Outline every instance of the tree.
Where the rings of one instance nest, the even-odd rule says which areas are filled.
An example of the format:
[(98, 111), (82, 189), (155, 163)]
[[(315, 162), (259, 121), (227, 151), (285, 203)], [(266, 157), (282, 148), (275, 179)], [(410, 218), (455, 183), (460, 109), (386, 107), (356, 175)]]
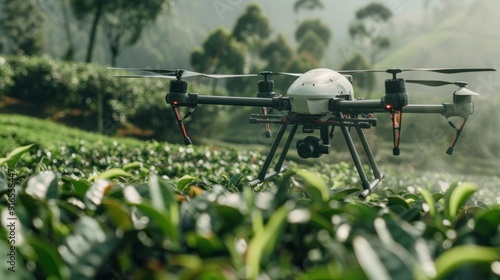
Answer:
[(63, 57), (64, 60), (74, 60), (75, 47), (74, 46), (70, 24), (68, 6), (68, 0), (61, 0), (59, 1), (62, 11), (62, 13), (64, 25), (63, 27), (65, 32), (67, 43), (68, 41), (68, 46), (66, 51)]
[[(356, 75), (356, 78), (353, 83), (355, 86), (368, 91), (367, 98), (371, 98), (370, 97), (374, 88), (375, 80), (374, 73), (368, 72), (370, 73), (365, 73)], [(346, 70), (350, 70), (369, 69), (372, 67), (361, 54), (356, 54), (351, 58), (344, 63), (339, 69)]]
[(326, 47), (326, 45), (320, 36), (312, 30), (308, 30), (300, 39), (297, 51), (300, 53), (308, 53), (313, 57), (315, 61), (319, 63), (324, 55)]
[(302, 22), (295, 32), (295, 38), (299, 44), (298, 48), (298, 52), (309, 52), (312, 57), (314, 57), (317, 62), (321, 60), (324, 54), (325, 50), (329, 43), (331, 36), (331, 32), (327, 25), (318, 19), (309, 19)]
[[(161, 10), (165, 1), (156, 0), (147, 2), (130, 0), (71, 0), (71, 5), (78, 20), (83, 21), (91, 17), (91, 28), (85, 61), (91, 62), (95, 42), (99, 26), (104, 20), (106, 23), (106, 33), (110, 40), (110, 47), (114, 49), (112, 52), (119, 53), (124, 42), (133, 43), (137, 41), (141, 34), (143, 28), (148, 24), (154, 20)], [(130, 30), (131, 25), (139, 25)], [(147, 17), (152, 14), (155, 17)], [(150, 11), (154, 9), (154, 14)]]
[(301, 10), (305, 10), (322, 9), (324, 8), (324, 6), (321, 1), (322, 0), (297, 0), (294, 5), (294, 9), (295, 13), (297, 13)]
[(266, 69), (274, 71), (280, 71), (286, 68), (289, 61), (291, 56), (292, 58), (295, 53), (283, 34), (279, 34), (276, 39), (268, 43), (260, 52), (260, 58), (267, 61)]
[[(233, 73), (243, 73), (245, 62), (245, 49), (243, 45), (237, 42), (225, 28), (221, 27), (210, 34), (204, 42), (202, 46), (195, 49), (191, 55), (191, 66), (197, 71), (208, 73), (218, 73), (219, 71), (223, 71)], [(216, 84), (216, 80), (214, 80), (213, 87), (213, 92), (215, 92)]]
[(300, 42), (307, 32), (311, 31), (318, 35), (325, 45), (329, 45), (328, 44), (331, 38), (331, 31), (327, 25), (319, 19), (309, 19), (302, 22), (297, 29), (295, 33), (295, 39), (299, 42)]
[(91, 29), (89, 36), (89, 41), (85, 58), (85, 62), (91, 62), (96, 37), (99, 24), (100, 24), (101, 18), (105, 10), (112, 10), (114, 1), (96, 0), (70, 0), (72, 8), (77, 19), (83, 21), (90, 17), (92, 18)]
[(372, 3), (360, 9), (356, 12), (356, 18), (360, 20), (371, 18), (376, 20), (385, 22), (389, 20), (392, 16), (392, 13), (389, 8), (388, 9), (385, 5), (378, 3)]
[(42, 13), (38, 7), (30, 0), (20, 1), (0, 0), (0, 7), (2, 12), (0, 18), (0, 28), (2, 35), (3, 42), (2, 44), (5, 52), (10, 52), (14, 54), (25, 55), (31, 55), (40, 53), (45, 45), (44, 21)]
[(390, 39), (382, 35), (382, 25), (392, 18), (392, 13), (389, 8), (379, 3), (372, 3), (356, 11), (356, 19), (351, 24), (349, 28), (349, 33), (351, 37), (357, 45), (366, 49), (369, 55), (371, 65), (376, 62), (377, 57), (382, 51), (390, 46)]
[[(319, 19), (306, 19), (300, 23), (295, 33), (295, 38), (298, 43), (298, 48), (297, 53), (290, 64), (290, 67), (297, 69), (301, 68), (309, 63), (309, 66), (318, 65), (322, 58), (329, 43), (331, 36), (331, 32), (328, 26)], [(324, 6), (321, 0), (297, 0), (294, 5), (294, 10), (297, 15), (302, 10), (324, 9)], [(307, 59), (311, 60), (307, 63), (304, 63)]]
[(314, 58), (311, 57), (310, 53), (306, 52), (300, 52), (302, 53), (298, 53), (293, 56), (287, 69), (288, 72), (299, 73), (301, 73), (318, 67), (318, 63), (316, 62)]
[(232, 33), (235, 39), (239, 42), (244, 43), (248, 45), (263, 39), (268, 38), (271, 32), (270, 23), (268, 18), (262, 11), (259, 5), (255, 3), (251, 3), (247, 8), (244, 14), (239, 17), (236, 23)]
[(191, 64), (195, 70), (208, 73), (216, 73), (222, 70), (233, 72), (242, 72), (244, 64), (244, 49), (241, 44), (232, 39), (231, 35), (225, 28), (221, 27), (210, 34), (201, 47), (195, 49), (191, 56)]
[(158, 15), (161, 11), (165, 1), (163, 0), (151, 0), (146, 2), (142, 1), (118, 0), (114, 12), (105, 14), (102, 19), (105, 33), (108, 40), (111, 57), (111, 65), (116, 67), (116, 59), (120, 52), (127, 46), (133, 45), (138, 42), (142, 34), (143, 29), (148, 25), (154, 22)]

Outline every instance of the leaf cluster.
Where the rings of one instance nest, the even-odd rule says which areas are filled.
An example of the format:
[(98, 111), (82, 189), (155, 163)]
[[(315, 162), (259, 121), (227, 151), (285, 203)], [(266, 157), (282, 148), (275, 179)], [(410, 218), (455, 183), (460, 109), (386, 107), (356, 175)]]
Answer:
[[(481, 204), (466, 207), (465, 202), (478, 188), (470, 184), (454, 184), (442, 194), (422, 189), (415, 193), (394, 191), (371, 196), (364, 203), (352, 196), (359, 190), (351, 188), (330, 189), (323, 179), (310, 171), (292, 167), (274, 186), (256, 193), (244, 186), (238, 174), (227, 180), (207, 184), (188, 174), (177, 180), (163, 179), (155, 175), (141, 179), (131, 172), (140, 166), (127, 165), (122, 168), (111, 169), (91, 178), (68, 176), (52, 171), (39, 172), (15, 183), (16, 208), (9, 208), (8, 173), (0, 170), (1, 216), (15, 215), (18, 222), (16, 229), (16, 249), (19, 273), (28, 279), (51, 278), (76, 279), (125, 277), (183, 279), (209, 278), (214, 279), (281, 279), (294, 277), (298, 279), (467, 279), (473, 276), (482, 279), (493, 279), (499, 276), (495, 264), (500, 258), (499, 207)], [(11, 152), (2, 163), (12, 167), (30, 147), (22, 147)], [(0, 246), (7, 249), (9, 228), (3, 226), (0, 230)]]

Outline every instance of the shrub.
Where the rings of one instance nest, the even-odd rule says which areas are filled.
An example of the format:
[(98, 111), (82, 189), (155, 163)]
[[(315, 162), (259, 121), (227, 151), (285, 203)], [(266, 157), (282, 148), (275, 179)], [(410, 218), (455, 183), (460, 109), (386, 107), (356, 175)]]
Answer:
[[(145, 129), (149, 129), (154, 131), (153, 137), (158, 140), (179, 141), (177, 125), (173, 114), (165, 101), (165, 95), (168, 90), (168, 80), (136, 79), (117, 79), (112, 76), (119, 73), (109, 71), (103, 67), (89, 64), (59, 61), (46, 56), (8, 56), (5, 63), (0, 63), (0, 75), (7, 77), (0, 84), (0, 93), (5, 93), (24, 102), (38, 105), (39, 110), (52, 109), (51, 113), (73, 109), (80, 110), (80, 113), (87, 112), (92, 120), (96, 120), (98, 93), (102, 94), (105, 133), (113, 134), (120, 128), (130, 124)], [(189, 129), (194, 138), (204, 135), (212, 120), (216, 117), (218, 112), (216, 107), (197, 110), (195, 121), (187, 120), (187, 122), (192, 122)], [(95, 131), (98, 127), (94, 125), (90, 128)]]
[(6, 90), (7, 89), (11, 87), (13, 83), (12, 76), (13, 78), (13, 71), (10, 65), (11, 64), (8, 64), (6, 59), (2, 56), (0, 56), (0, 96), (4, 94), (5, 94)]
[(498, 279), (497, 263), (500, 258), (500, 208), (478, 202), (473, 208), (464, 204), (478, 188), (473, 183), (453, 184), (443, 193), (421, 189), (417, 192), (385, 190), (369, 196), (368, 201), (359, 201), (353, 195), (359, 188), (332, 189), (316, 174), (302, 169), (292, 168), (279, 179), (277, 186), (255, 193), (236, 178), (204, 185), (189, 174), (175, 181), (154, 176), (142, 177), (129, 173), (140, 166), (109, 169), (87, 179), (75, 175), (65, 176), (53, 171), (37, 172), (21, 181), (15, 167), (22, 154), (31, 148), (27, 146), (15, 149), (5, 158), (0, 158), (0, 212), (10, 220), (0, 228), (0, 246), (16, 260), (3, 268), (15, 266), (16, 274), (23, 279), (103, 279), (136, 277), (144, 279)]

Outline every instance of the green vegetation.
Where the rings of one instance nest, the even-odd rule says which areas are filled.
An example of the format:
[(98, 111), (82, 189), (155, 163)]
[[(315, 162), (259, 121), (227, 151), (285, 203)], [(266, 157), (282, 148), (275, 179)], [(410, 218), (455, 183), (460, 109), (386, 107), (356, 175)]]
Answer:
[[(356, 176), (352, 167), (344, 163), (311, 167), (307, 170), (294, 166), (281, 177), (253, 191), (245, 183), (258, 169), (261, 155), (255, 152), (199, 147), (188, 148), (164, 143), (112, 138), (66, 128), (60, 125), (20, 116), (0, 115), (1, 126), (7, 129), (0, 134), (1, 151), (0, 166), (0, 213), (17, 218), (15, 232), (16, 276), (26, 279), (74, 279), (128, 277), (155, 279), (196, 279), (203, 278), (220, 279), (295, 278), (302, 279), (467, 279), (473, 276), (482, 279), (494, 279), (500, 275), (496, 265), (500, 259), (499, 207), (479, 201), (467, 203), (479, 187), (469, 183), (452, 183), (443, 193), (432, 188), (434, 178), (407, 180), (397, 178), (399, 187), (385, 187), (371, 195), (363, 202), (356, 199)], [(0, 247), (9, 252), (11, 229), (4, 225), (0, 230)], [(10, 279), (15, 275), (8, 271), (9, 264), (3, 262), (1, 279)], [(16, 203), (9, 207), (10, 197), (15, 197)]]
[[(284, 16), (283, 3), (266, 1), (243, 5), (237, 1), (178, 1), (156, 0), (145, 3), (128, 0), (100, 1), (91, 0), (25, 1), (0, 1), (0, 78), (0, 253), (0, 279), (496, 279), (500, 278), (500, 200), (497, 193), (499, 178), (465, 174), (498, 174), (499, 143), (493, 121), (500, 114), (493, 105), (498, 99), (477, 107), (481, 113), (459, 142), (461, 153), (454, 156), (450, 170), (464, 174), (416, 173), (418, 166), (437, 170), (444, 164), (433, 156), (450, 142), (445, 121), (441, 128), (425, 116), (405, 116), (404, 155), (388, 160), (390, 126), (385, 126), (382, 114), (379, 128), (369, 132), (386, 178), (365, 201), (358, 200), (359, 178), (342, 146), (336, 141), (333, 153), (318, 160), (288, 162), (288, 171), (253, 189), (246, 184), (257, 175), (266, 153), (254, 129), (241, 129), (248, 121), (247, 109), (228, 110), (222, 106), (200, 106), (186, 123), (194, 142), (218, 143), (229, 138), (238, 145), (177, 146), (178, 128), (164, 98), (168, 84), (160, 80), (117, 80), (103, 67), (74, 61), (95, 61), (139, 67), (160, 68), (184, 67), (210, 73), (276, 71), (301, 72), (321, 66), (338, 54), (334, 64), (350, 69), (369, 68), (375, 62), (384, 67), (404, 67), (429, 61), (437, 64), (423, 66), (446, 66), (464, 56), (460, 46), (470, 49), (467, 61), (495, 61), (498, 37), (482, 35), (487, 26), (498, 26), (484, 15), (489, 9), (486, 1), (474, 0), (473, 11), (463, 11), (451, 0), (435, 11), (436, 20), (408, 28), (398, 21), (397, 26), (387, 25), (394, 10), (373, 2), (359, 9), (349, 29), (352, 43), (338, 45), (340, 39), (322, 19), (305, 17), (338, 4), (323, 5), (321, 0), (297, 0), (289, 5), (297, 18), (286, 23), (288, 30), (275, 30), (272, 25), (289, 16), (268, 18), (265, 11), (276, 6)], [(190, 92), (255, 96), (255, 79), (226, 80), (223, 88), (197, 81), (190, 84)], [(490, 95), (497, 85), (494, 75), (475, 80), (479, 92)], [(355, 77), (357, 87), (369, 90), (366, 96), (374, 93), (374, 75)], [(277, 92), (284, 93), (291, 80), (284, 77), (274, 77)], [(96, 132), (86, 132), (58, 124), (54, 121)], [(290, 44), (284, 34), (295, 34), (295, 44)], [(392, 53), (380, 61), (382, 52), (391, 49)], [(477, 51), (478, 40), (489, 47)], [(29, 114), (46, 120), (16, 115), (20, 113)], [(49, 55), (71, 61), (52, 60)], [(423, 96), (424, 101), (442, 102)], [(156, 140), (143, 141), (122, 136)], [(335, 6), (336, 16), (343, 16)], [(218, 139), (205, 139), (216, 134)]]
[[(111, 72), (102, 67), (90, 64), (65, 62), (52, 59), (47, 56), (36, 57), (26, 56), (0, 56), (0, 74), (3, 74), (3, 82), (0, 82), (0, 97), (5, 96), (15, 99), (18, 106), (14, 106), (10, 109), (4, 105), (2, 110), (22, 113), (57, 120), (64, 123), (93, 131), (98, 131), (108, 135), (114, 135), (120, 132), (127, 134), (129, 130), (139, 127), (143, 134), (137, 132), (136, 136), (140, 137), (174, 141), (178, 140), (177, 135), (169, 132), (177, 125), (174, 116), (169, 110), (165, 101), (166, 90), (169, 84), (164, 81), (147, 79), (117, 79), (112, 76), (117, 72)], [(196, 122), (190, 125), (190, 130), (193, 135), (202, 137), (206, 135), (212, 119), (223, 110), (210, 106), (199, 109), (193, 114), (196, 118)], [(192, 92), (200, 91), (204, 92), (208, 90), (202, 85), (189, 87)], [(223, 94), (218, 89), (215, 94)]]

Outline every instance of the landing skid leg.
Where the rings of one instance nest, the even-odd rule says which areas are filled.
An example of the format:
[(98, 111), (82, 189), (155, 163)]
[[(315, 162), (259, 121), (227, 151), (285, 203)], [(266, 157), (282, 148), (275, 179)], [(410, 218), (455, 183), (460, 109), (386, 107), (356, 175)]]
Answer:
[(379, 170), (374, 158), (373, 154), (368, 144), (367, 140), (363, 131), (361, 127), (356, 127), (357, 132), (361, 142), (363, 146), (364, 151), (368, 159), (375, 180), (370, 183), (369, 189), (365, 189), (357, 196), (361, 199), (364, 200), (369, 193), (384, 177), (384, 173), (383, 173)]
[(248, 183), (249, 186), (255, 186), (261, 183), (282, 172), (286, 171), (286, 168), (283, 163), (293, 140), (295, 134), (297, 130), (298, 126), (297, 124), (293, 126), (288, 137), (273, 171), (267, 173), (267, 171), (275, 154), (285, 132), (288, 125), (283, 123), (274, 141), (270, 151), (262, 167), (256, 180)]
[[(367, 155), (369, 162), (375, 177), (375, 180), (370, 183), (367, 177), (360, 160), (359, 155), (356, 149), (349, 130), (347, 126), (340, 126), (352, 158), (360, 178), (363, 189), (363, 191), (357, 196), (362, 200), (366, 199), (367, 196), (374, 187), (379, 183), (383, 176), (383, 174), (379, 171), (365, 137), (363, 132), (360, 127), (356, 127), (358, 135), (360, 135), (360, 137), (364, 150)], [(337, 115), (342, 119), (342, 112)]]

